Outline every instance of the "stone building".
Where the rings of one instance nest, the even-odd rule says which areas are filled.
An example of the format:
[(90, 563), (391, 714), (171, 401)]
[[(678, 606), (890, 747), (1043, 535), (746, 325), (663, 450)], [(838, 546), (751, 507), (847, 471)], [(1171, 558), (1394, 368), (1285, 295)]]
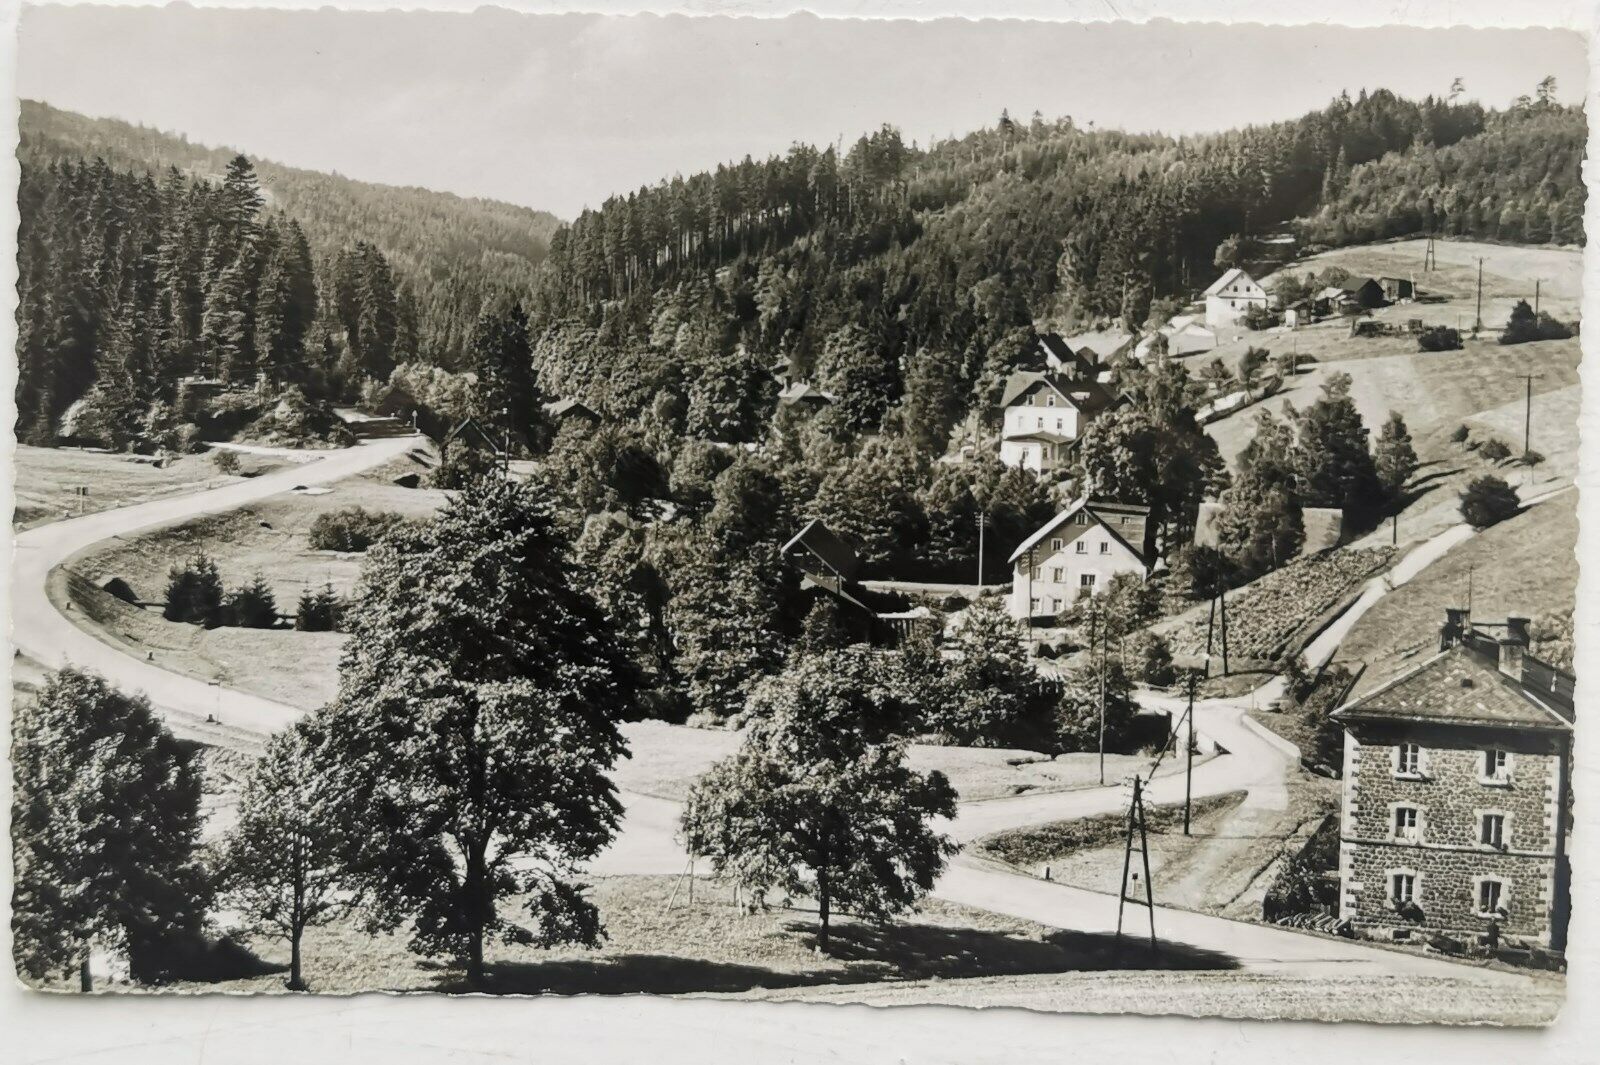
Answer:
[(1398, 941), (1436, 932), (1477, 943), (1489, 934), (1491, 923), (1506, 937), (1560, 950), (1564, 947), (1569, 901), (1567, 848), (1573, 719), (1573, 677), (1528, 654), (1528, 620), (1514, 617), (1497, 626), (1471, 622), (1463, 610), (1449, 610), (1441, 634), (1441, 650), (1421, 664), (1334, 712), (1346, 730), (1340, 851), (1340, 914), (1361, 934)]

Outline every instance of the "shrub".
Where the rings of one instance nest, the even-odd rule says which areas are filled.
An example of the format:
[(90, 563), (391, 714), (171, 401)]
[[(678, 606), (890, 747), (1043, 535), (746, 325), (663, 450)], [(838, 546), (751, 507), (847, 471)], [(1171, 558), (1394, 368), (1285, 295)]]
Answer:
[(359, 506), (351, 506), (335, 511), (319, 514), (312, 524), (308, 536), (310, 546), (316, 550), (329, 550), (349, 552), (363, 552), (402, 520), (399, 514), (369, 511)]
[(213, 627), (224, 623), (224, 591), (216, 565), (207, 555), (197, 554), (182, 566), (175, 566), (170, 569), (163, 616), (170, 621), (197, 624)]
[(1461, 349), (1463, 345), (1458, 329), (1442, 326), (1434, 326), (1424, 329), (1418, 336), (1418, 350), (1425, 352), (1435, 352)]
[(1523, 466), (1535, 466), (1545, 461), (1545, 456), (1536, 450), (1532, 449), (1528, 449), (1522, 455), (1519, 460)]
[(1124, 654), (1129, 667), (1137, 678), (1145, 684), (1160, 687), (1171, 685), (1176, 678), (1170, 647), (1166, 639), (1145, 629), (1129, 638), (1124, 647)]
[(1263, 917), (1268, 921), (1277, 921), (1294, 914), (1333, 913), (1338, 903), (1338, 881), (1323, 875), (1338, 868), (1339, 824), (1337, 818), (1328, 818), (1298, 853), (1286, 852), (1278, 874), (1269, 888), (1263, 901)]
[(1543, 312), (1536, 314), (1526, 301), (1517, 301), (1499, 338), (1499, 343), (1506, 345), (1542, 340), (1565, 339), (1574, 335), (1572, 327)]
[(330, 584), (315, 593), (309, 590), (303, 592), (297, 604), (295, 628), (301, 631), (315, 632), (338, 631), (344, 606)]
[(498, 472), (498, 462), (494, 454), (486, 449), (474, 448), (464, 443), (457, 443), (446, 448), (442, 463), (428, 477), (430, 487), (442, 489), (459, 489), (474, 481)]
[(241, 468), (241, 462), (237, 452), (226, 449), (219, 449), (212, 452), (212, 463), (218, 472), (229, 475), (235, 475), (239, 473)]
[(1452, 433), (1450, 438), (1453, 443), (1460, 444), (1466, 444), (1470, 435), (1470, 431), (1467, 425), (1461, 423)]
[(226, 612), (227, 623), (248, 628), (271, 628), (276, 626), (278, 619), (275, 598), (270, 588), (259, 574), (250, 583), (234, 590), (228, 597)]
[(1510, 457), (1511, 449), (1503, 442), (1496, 438), (1491, 438), (1482, 443), (1478, 450), (1482, 457), (1492, 462), (1499, 463)]
[(1502, 479), (1494, 476), (1486, 476), (1474, 480), (1460, 495), (1460, 512), (1465, 520), (1478, 529), (1486, 528), (1515, 515), (1520, 509), (1520, 501), (1515, 490)]

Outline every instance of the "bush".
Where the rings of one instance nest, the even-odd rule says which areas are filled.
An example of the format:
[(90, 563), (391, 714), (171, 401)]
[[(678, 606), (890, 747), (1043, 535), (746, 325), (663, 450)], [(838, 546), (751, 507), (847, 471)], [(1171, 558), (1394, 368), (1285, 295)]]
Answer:
[(1545, 461), (1545, 455), (1533, 449), (1529, 449), (1522, 454), (1519, 460), (1522, 465), (1531, 467), (1539, 464)]
[(215, 627), (225, 622), (224, 603), (224, 591), (218, 570), (214, 562), (205, 554), (197, 554), (184, 565), (170, 568), (163, 615), (167, 620)]
[(1263, 899), (1263, 918), (1273, 923), (1296, 914), (1332, 914), (1338, 906), (1338, 880), (1325, 877), (1326, 872), (1338, 870), (1339, 823), (1337, 818), (1329, 817), (1298, 853), (1285, 853), (1279, 872)]
[(1511, 449), (1503, 442), (1496, 438), (1490, 438), (1489, 440), (1482, 442), (1478, 449), (1480, 456), (1492, 462), (1499, 463), (1510, 457)]
[(1425, 352), (1435, 352), (1461, 349), (1463, 345), (1458, 329), (1449, 327), (1435, 326), (1424, 329), (1418, 336), (1418, 350)]
[(237, 475), (241, 468), (241, 462), (237, 452), (226, 449), (219, 449), (212, 452), (212, 463), (218, 472), (228, 475)]
[(344, 606), (329, 584), (316, 593), (308, 590), (302, 594), (297, 605), (295, 627), (299, 631), (315, 632), (338, 631)]
[(399, 514), (369, 511), (359, 506), (351, 506), (335, 511), (319, 514), (312, 524), (308, 536), (311, 549), (350, 552), (363, 552), (402, 520)]
[(1135, 634), (1125, 643), (1124, 650), (1125, 658), (1137, 679), (1148, 685), (1164, 687), (1172, 684), (1176, 678), (1170, 647), (1166, 639), (1147, 630)]
[(1474, 480), (1460, 495), (1460, 512), (1465, 520), (1476, 528), (1487, 528), (1517, 514), (1520, 509), (1520, 501), (1515, 490), (1502, 479), (1494, 476), (1486, 476)]
[(1453, 443), (1460, 444), (1465, 444), (1468, 440), (1470, 435), (1470, 431), (1467, 425), (1461, 423), (1452, 433), (1450, 438)]
[(228, 624), (244, 627), (261, 629), (276, 627), (278, 620), (275, 598), (270, 588), (261, 576), (257, 575), (251, 583), (234, 590), (228, 598), (226, 610), (226, 620)]
[(473, 447), (459, 442), (447, 447), (441, 463), (428, 477), (430, 487), (442, 489), (461, 489), (471, 482), (498, 472), (498, 460), (490, 451)]
[(1544, 312), (1536, 314), (1526, 301), (1518, 301), (1511, 312), (1504, 330), (1499, 336), (1499, 343), (1506, 345), (1542, 340), (1567, 339), (1574, 335), (1573, 328)]

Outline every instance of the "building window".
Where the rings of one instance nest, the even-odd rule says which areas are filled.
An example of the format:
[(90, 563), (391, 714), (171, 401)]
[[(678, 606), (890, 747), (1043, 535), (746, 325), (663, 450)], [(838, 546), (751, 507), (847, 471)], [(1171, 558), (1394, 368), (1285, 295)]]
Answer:
[(1080, 540), (1075, 545), (1076, 554), (1087, 554), (1087, 542)]
[(1035, 615), (1039, 614), (1040, 600), (1036, 597), (1030, 599), (1030, 614)]
[(1081, 526), (1088, 524), (1088, 514), (1083, 511), (1079, 511), (1074, 517), (1074, 523)]
[(1059, 584), (1063, 579), (1063, 569), (1060, 567), (1052, 567), (1052, 581)]
[(1419, 811), (1415, 806), (1395, 806), (1393, 813), (1393, 837), (1396, 841), (1407, 842), (1421, 842)]
[(1096, 583), (1096, 575), (1091, 573), (1080, 574), (1080, 587), (1092, 590)]
[(1485, 877), (1478, 880), (1477, 885), (1476, 898), (1478, 915), (1484, 917), (1494, 917), (1505, 910), (1509, 892), (1504, 881), (1494, 877)]
[(1036, 419), (1036, 428), (1042, 430), (1044, 426), (1044, 420), (1041, 416)]
[(1053, 538), (1051, 541), (1051, 548), (1052, 552), (1059, 552), (1064, 547), (1064, 542), (1062, 538)]
[(1057, 597), (1052, 597), (1050, 601), (1052, 614), (1059, 613), (1061, 609), (1061, 600)]
[(1416, 874), (1409, 872), (1398, 871), (1390, 874), (1389, 881), (1389, 900), (1397, 906), (1414, 902), (1416, 893)]
[(1397, 760), (1395, 772), (1397, 776), (1420, 777), (1422, 773), (1421, 748), (1417, 743), (1401, 743), (1397, 749)]
[(1484, 752), (1481, 779), (1482, 784), (1503, 785), (1511, 783), (1511, 760), (1509, 751), (1499, 749), (1489, 749)]
[(1056, 430), (1059, 432), (1064, 431), (1064, 420), (1059, 418), (1056, 421)]
[(1099, 544), (1099, 553), (1103, 555), (1105, 554), (1109, 554), (1110, 550), (1110, 546), (1109, 542), (1103, 541)]
[(1046, 406), (1051, 407), (1055, 406), (1055, 395), (1048, 395), (1046, 398)]
[(1505, 846), (1505, 815), (1500, 813), (1481, 813), (1479, 824), (1479, 841), (1481, 845), (1502, 850)]

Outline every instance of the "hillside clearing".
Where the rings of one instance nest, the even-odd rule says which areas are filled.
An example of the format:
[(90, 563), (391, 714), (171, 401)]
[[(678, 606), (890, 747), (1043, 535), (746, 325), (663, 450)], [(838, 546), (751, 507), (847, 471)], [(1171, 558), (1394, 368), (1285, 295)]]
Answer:
[(72, 516), (123, 507), (173, 494), (203, 490), (239, 480), (243, 476), (257, 476), (283, 465), (269, 456), (241, 455), (240, 475), (220, 474), (209, 454), (173, 456), (158, 462), (154, 457), (74, 448), (48, 448), (18, 445), (14, 453), (15, 489), (14, 529), (18, 531)]
[(1577, 532), (1577, 493), (1565, 492), (1473, 537), (1418, 574), (1416, 578), (1381, 598), (1355, 625), (1340, 647), (1337, 658), (1353, 668), (1361, 664), (1368, 666), (1356, 689), (1358, 693), (1372, 690), (1403, 669), (1416, 665), (1438, 647), (1438, 631), (1446, 607), (1467, 606), (1470, 575), (1472, 611), (1480, 617), (1499, 621), (1508, 615), (1534, 617), (1574, 607)]

